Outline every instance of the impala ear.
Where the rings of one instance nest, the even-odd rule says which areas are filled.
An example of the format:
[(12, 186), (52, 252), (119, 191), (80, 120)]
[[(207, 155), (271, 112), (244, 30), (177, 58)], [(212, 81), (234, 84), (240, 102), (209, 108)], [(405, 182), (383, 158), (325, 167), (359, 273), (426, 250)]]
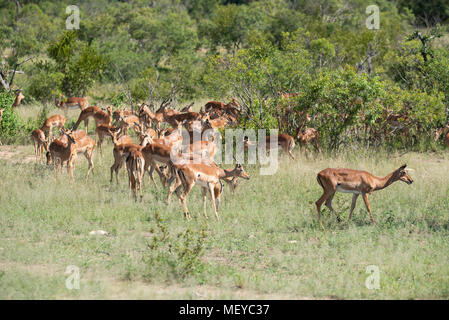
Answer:
[(407, 164), (405, 164), (401, 166), (400, 169), (403, 170), (407, 167)]

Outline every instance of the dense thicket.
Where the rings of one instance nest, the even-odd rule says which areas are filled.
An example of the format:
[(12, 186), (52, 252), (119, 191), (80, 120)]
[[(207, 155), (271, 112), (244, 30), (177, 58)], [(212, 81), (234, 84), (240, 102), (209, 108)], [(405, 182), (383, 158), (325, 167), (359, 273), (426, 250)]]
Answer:
[[(23, 89), (29, 103), (34, 100), (51, 101), (58, 95), (90, 95), (92, 103), (134, 104), (150, 98), (151, 92), (159, 98), (168, 94), (176, 85), (179, 100), (237, 98), (245, 111), (242, 123), (245, 127), (278, 128), (291, 134), (297, 130), (301, 112), (308, 112), (313, 120), (306, 125), (317, 127), (329, 149), (337, 149), (342, 145), (357, 142), (367, 146), (383, 144), (413, 146), (425, 140), (431, 140), (436, 129), (445, 126), (449, 101), (449, 55), (446, 23), (449, 16), (447, 1), (297, 0), (224, 1), (220, 0), (98, 1), (78, 0), (81, 20), (79, 30), (66, 30), (67, 8), (73, 1), (0, 0), (0, 51), (2, 55), (2, 70), (4, 77), (19, 63), (31, 59), (18, 68), (25, 73), (16, 75), (15, 86)], [(380, 28), (372, 31), (366, 27), (366, 7), (376, 3), (380, 12)], [(282, 92), (298, 92), (295, 97), (288, 99), (280, 97)], [(397, 120), (394, 127), (387, 120), (390, 116)]]

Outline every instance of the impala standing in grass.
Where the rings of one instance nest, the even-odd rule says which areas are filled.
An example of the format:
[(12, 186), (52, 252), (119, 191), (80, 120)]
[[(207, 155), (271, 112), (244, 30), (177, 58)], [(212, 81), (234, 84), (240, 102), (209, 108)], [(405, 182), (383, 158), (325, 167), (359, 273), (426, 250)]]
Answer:
[(52, 131), (53, 127), (58, 127), (60, 130), (63, 129), (66, 121), (66, 118), (62, 115), (56, 115), (52, 116), (47, 119), (46, 120), (43, 125), (40, 129), (41, 130), (45, 133), (48, 129), (49, 132), (48, 137), (48, 142), (51, 143), (52, 141)]
[(41, 162), (43, 157), (44, 153), (48, 151), (48, 143), (46, 139), (45, 135), (43, 131), (39, 129), (36, 129), (31, 133), (34, 145), (36, 160), (37, 162)]
[(377, 177), (365, 171), (354, 170), (350, 169), (332, 168), (328, 168), (318, 173), (317, 180), (320, 185), (323, 189), (323, 195), (316, 201), (316, 205), (318, 214), (318, 221), (320, 221), (321, 207), (324, 202), (331, 212), (335, 214), (339, 223), (341, 220), (332, 207), (332, 201), (336, 192), (351, 193), (353, 194), (352, 202), (348, 221), (350, 221), (358, 196), (361, 194), (370, 216), (372, 223), (375, 223), (368, 198), (368, 195), (374, 192), (385, 188), (397, 181), (402, 181), (410, 185), (414, 180), (408, 175), (405, 164), (383, 178)]
[[(214, 164), (209, 165), (201, 163), (174, 165), (172, 165), (172, 176), (177, 178), (175, 184), (170, 187), (169, 191), (168, 202), (172, 193), (175, 192), (180, 199), (186, 219), (190, 219), (190, 215), (186, 203), (187, 196), (196, 183), (202, 187), (202, 193), (204, 214), (207, 219), (206, 206), (206, 197), (208, 190), (210, 195), (212, 204), (216, 218), (219, 220), (218, 209), (219, 200), (222, 190), (222, 185), (220, 179), (232, 177), (240, 177), (249, 180), (250, 176), (246, 172), (241, 164), (237, 163), (234, 169), (228, 170), (220, 168)], [(179, 189), (183, 185), (185, 191), (181, 194)]]

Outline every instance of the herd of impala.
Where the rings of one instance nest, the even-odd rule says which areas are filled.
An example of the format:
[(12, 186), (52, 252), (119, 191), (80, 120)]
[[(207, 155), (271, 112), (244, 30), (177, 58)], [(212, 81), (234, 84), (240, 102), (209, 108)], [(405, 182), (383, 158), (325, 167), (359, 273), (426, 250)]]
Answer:
[[(40, 128), (32, 131), (36, 161), (41, 162), (45, 156), (47, 165), (52, 163), (56, 171), (66, 164), (69, 175), (73, 180), (73, 170), (78, 153), (82, 153), (88, 161), (87, 179), (94, 168), (93, 153), (96, 144), (102, 156), (104, 139), (111, 138), (114, 145), (113, 150), (114, 162), (110, 169), (110, 181), (112, 185), (114, 172), (117, 184), (119, 170), (125, 164), (128, 175), (128, 182), (135, 199), (142, 198), (143, 173), (148, 172), (150, 181), (157, 187), (152, 173), (156, 170), (164, 187), (168, 187), (168, 204), (173, 193), (177, 195), (182, 205), (186, 219), (191, 219), (185, 200), (195, 184), (201, 185), (204, 213), (207, 219), (206, 200), (209, 193), (216, 218), (219, 219), (218, 211), (224, 180), (234, 192), (240, 178), (247, 179), (251, 178), (238, 161), (232, 170), (222, 169), (213, 162), (216, 148), (213, 138), (183, 145), (182, 127), (184, 127), (192, 138), (194, 131), (216, 130), (237, 124), (241, 115), (239, 104), (234, 98), (228, 103), (210, 101), (198, 113), (191, 110), (192, 104), (178, 111), (167, 107), (171, 99), (164, 100), (156, 111), (146, 104), (140, 105), (138, 111), (122, 109), (113, 110), (111, 106), (105, 109), (94, 106), (89, 106), (87, 98), (72, 97), (65, 100), (55, 100), (56, 106), (65, 111), (72, 108), (79, 108), (81, 112), (72, 130), (65, 129), (66, 117), (59, 114), (49, 117)], [(352, 193), (353, 197), (348, 221), (350, 220), (358, 195), (362, 196), (372, 222), (374, 221), (367, 195), (377, 190), (382, 189), (397, 181), (403, 181), (410, 185), (413, 181), (407, 172), (406, 164), (381, 179), (365, 171), (336, 168), (328, 168), (318, 173), (317, 180), (324, 193), (316, 202), (319, 222), (323, 202), (335, 216), (340, 219), (332, 207), (332, 200), (336, 192)], [(312, 144), (316, 151), (320, 152), (318, 131), (313, 128), (300, 128), (297, 133), (297, 140), (302, 147)], [(277, 137), (277, 145), (294, 161), (292, 151), (295, 146), (295, 138), (281, 132)], [(90, 117), (95, 120), (95, 131), (98, 136), (97, 141), (87, 135)], [(129, 128), (134, 130), (139, 140), (139, 144), (134, 143), (129, 134)], [(20, 90), (13, 105), (17, 106), (24, 97)], [(51, 131), (55, 127), (59, 129), (61, 136), (54, 138)], [(187, 162), (199, 154), (201, 162)], [(266, 136), (266, 146), (271, 147), (270, 136)], [(255, 142), (245, 140), (243, 145), (247, 147)], [(85, 131), (77, 129), (84, 121)], [(0, 123), (4, 110), (0, 108)], [(169, 127), (162, 128), (161, 124), (168, 124)], [(449, 132), (441, 132), (447, 135), (449, 142)], [(304, 113), (304, 117), (307, 122), (308, 115)], [(178, 156), (173, 161), (173, 153)]]

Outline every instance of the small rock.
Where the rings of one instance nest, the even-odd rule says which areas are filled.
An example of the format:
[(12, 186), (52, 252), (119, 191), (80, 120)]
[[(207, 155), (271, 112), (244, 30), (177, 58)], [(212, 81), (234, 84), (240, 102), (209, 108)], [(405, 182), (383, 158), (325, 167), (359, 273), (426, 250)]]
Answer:
[(103, 230), (94, 230), (96, 231), (92, 231), (88, 234), (91, 235), (108, 235), (109, 233)]
[(287, 242), (292, 243), (296, 243), (299, 241), (295, 240), (290, 240)]

